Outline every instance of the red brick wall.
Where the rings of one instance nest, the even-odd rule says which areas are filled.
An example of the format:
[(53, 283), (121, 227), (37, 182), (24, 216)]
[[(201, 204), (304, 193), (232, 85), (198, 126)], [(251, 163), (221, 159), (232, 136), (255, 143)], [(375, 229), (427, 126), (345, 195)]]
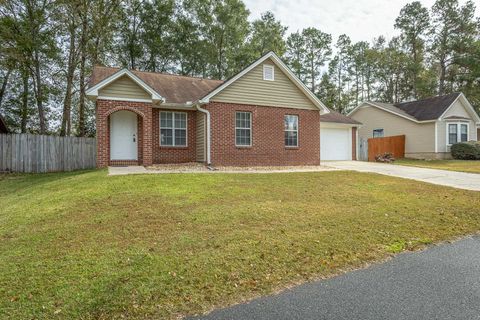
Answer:
[[(320, 118), (319, 111), (257, 106), (212, 102), (204, 107), (211, 113), (211, 160), (213, 165), (236, 165), (240, 166), (255, 165), (318, 165), (320, 161)], [(245, 111), (252, 112), (252, 147), (235, 147), (235, 111)], [(284, 115), (299, 115), (299, 133), (298, 148), (284, 147)]]
[(139, 164), (148, 165), (152, 165), (152, 107), (151, 103), (108, 100), (99, 99), (96, 103), (96, 121), (97, 143), (97, 167), (107, 167), (110, 163), (110, 146), (109, 123), (109, 115), (117, 111), (124, 110), (128, 110), (136, 113), (142, 119), (138, 123), (138, 142), (139, 150), (138, 154)]
[[(160, 146), (160, 126), (159, 119), (160, 111), (180, 111), (178, 110), (153, 109), (153, 163), (175, 163), (196, 162), (196, 111), (185, 111), (187, 114), (187, 147), (176, 147)], [(179, 112), (184, 112), (183, 110)]]
[(357, 160), (356, 157), (356, 151), (357, 145), (356, 147), (357, 141), (356, 135), (357, 129), (356, 127), (352, 127), (352, 160)]

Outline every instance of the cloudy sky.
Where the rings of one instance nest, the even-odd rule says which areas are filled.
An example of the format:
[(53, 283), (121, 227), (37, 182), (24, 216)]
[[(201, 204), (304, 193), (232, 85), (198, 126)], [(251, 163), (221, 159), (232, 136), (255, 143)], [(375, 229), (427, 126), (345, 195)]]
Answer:
[[(398, 15), (402, 7), (413, 0), (244, 0), (248, 8), (251, 12), (251, 19), (257, 19), (264, 11), (272, 11), (279, 20), (285, 25), (289, 27), (288, 33), (294, 32), (302, 29), (306, 27), (315, 27), (332, 35), (335, 43), (339, 35), (344, 33), (351, 37), (353, 41), (370, 41), (374, 38), (380, 35), (385, 35), (389, 38), (397, 34), (393, 27), (395, 19)], [(420, 0), (429, 9), (436, 0)], [(480, 5), (477, 5), (477, 16), (480, 16)], [(465, 0), (460, 0), (461, 3), (465, 3)]]

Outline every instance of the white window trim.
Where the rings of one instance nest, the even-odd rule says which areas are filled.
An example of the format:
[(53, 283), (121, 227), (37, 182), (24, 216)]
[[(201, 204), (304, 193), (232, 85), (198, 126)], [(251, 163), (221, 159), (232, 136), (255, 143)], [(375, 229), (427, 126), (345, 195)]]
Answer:
[[(263, 80), (268, 81), (275, 81), (275, 69), (273, 65), (268, 64), (264, 64), (263, 67)], [(272, 79), (268, 79), (266, 78), (266, 74), (265, 72), (267, 68), (271, 68), (272, 74)]]
[[(162, 147), (183, 148), (188, 147), (188, 113), (186, 112), (170, 111), (160, 111), (159, 116), (159, 145)], [(175, 115), (176, 113), (185, 114), (185, 118), (186, 122), (185, 129), (184, 128), (186, 135), (185, 145), (176, 145), (175, 142)], [(172, 145), (166, 145), (162, 144), (161, 133), (161, 129), (172, 129)], [(162, 127), (161, 124), (161, 114), (163, 113), (172, 113), (172, 127)], [(183, 128), (178, 128), (178, 130), (183, 130)]]
[[(372, 138), (381, 138), (385, 137), (385, 129), (383, 128), (376, 128), (372, 130)], [(374, 136), (374, 132), (378, 130), (382, 130), (383, 132), (383, 136), (381, 137), (376, 137)]]
[(470, 126), (469, 122), (446, 122), (446, 145), (447, 147), (451, 147), (453, 145), (449, 143), (449, 126), (452, 125), (456, 125), (457, 127), (457, 143), (460, 143), (461, 141), (461, 126), (462, 124), (467, 126), (467, 142), (470, 141)]
[[(253, 142), (252, 132), (253, 122), (252, 112), (244, 111), (235, 111), (235, 146), (238, 147), (251, 147)], [(250, 133), (250, 144), (246, 145), (247, 144), (241, 145), (237, 144), (237, 129), (243, 129), (241, 130), (249, 129)], [(237, 113), (246, 113), (250, 115), (250, 127), (237, 127), (237, 120), (236, 122), (237, 117)]]
[(285, 142), (285, 135), (284, 138), (284, 146), (287, 148), (295, 148), (299, 147), (299, 115), (287, 114), (284, 116), (284, 120), (285, 122), (285, 117), (289, 116), (293, 116), (297, 118), (297, 128), (296, 130), (290, 129), (285, 129), (284, 127), (284, 133), (287, 132), (295, 132), (297, 133), (296, 137), (297, 137), (296, 141), (296, 145), (286, 145)]

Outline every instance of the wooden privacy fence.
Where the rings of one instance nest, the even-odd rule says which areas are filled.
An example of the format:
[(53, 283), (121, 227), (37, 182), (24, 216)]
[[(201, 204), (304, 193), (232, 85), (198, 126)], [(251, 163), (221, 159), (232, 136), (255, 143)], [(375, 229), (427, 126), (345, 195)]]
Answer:
[(393, 154), (394, 158), (403, 158), (405, 155), (405, 135), (398, 136), (394, 136), (379, 138), (372, 138), (368, 139), (368, 161), (375, 161), (375, 156), (388, 152)]
[(96, 138), (74, 137), (67, 137), (27, 134), (0, 134), (0, 171), (25, 172), (50, 172), (67, 171), (92, 168), (96, 167)]

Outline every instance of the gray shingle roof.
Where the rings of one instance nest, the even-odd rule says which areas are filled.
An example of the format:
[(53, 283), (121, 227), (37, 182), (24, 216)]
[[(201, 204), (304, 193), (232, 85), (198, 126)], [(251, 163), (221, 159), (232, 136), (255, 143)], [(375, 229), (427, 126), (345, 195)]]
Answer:
[(447, 109), (458, 97), (461, 93), (454, 93), (446, 95), (433, 97), (425, 99), (409, 102), (395, 104), (396, 107), (402, 110), (415, 118), (419, 121), (434, 120), (439, 118)]
[(379, 107), (416, 121), (426, 121), (438, 119), (458, 97), (462, 93), (453, 93), (446, 95), (433, 97), (409, 102), (395, 103), (395, 104), (376, 102), (367, 102)]

